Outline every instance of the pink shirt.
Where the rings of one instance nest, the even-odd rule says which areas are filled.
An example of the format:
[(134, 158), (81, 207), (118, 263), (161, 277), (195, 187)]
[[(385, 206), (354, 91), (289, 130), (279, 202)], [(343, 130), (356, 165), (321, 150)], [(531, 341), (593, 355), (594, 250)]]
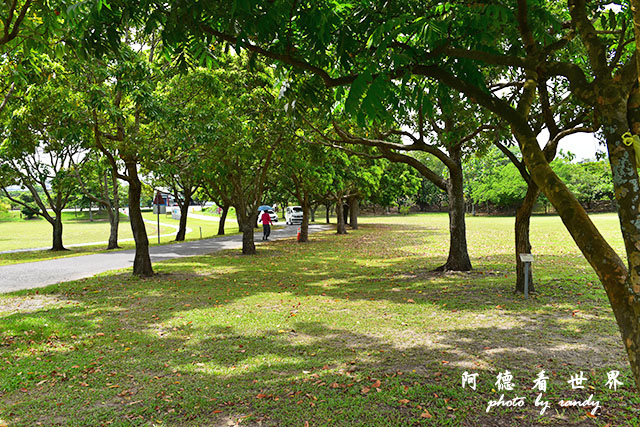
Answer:
[(272, 224), (269, 213), (265, 211), (264, 211), (261, 216), (261, 220), (262, 224)]

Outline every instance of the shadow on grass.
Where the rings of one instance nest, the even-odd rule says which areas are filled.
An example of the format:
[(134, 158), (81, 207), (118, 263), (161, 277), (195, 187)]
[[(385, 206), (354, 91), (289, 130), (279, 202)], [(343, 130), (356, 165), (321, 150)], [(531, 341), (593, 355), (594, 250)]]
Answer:
[[(443, 256), (418, 257), (385, 241), (410, 245), (430, 232), (410, 233), (392, 226), (365, 226), (364, 231), (352, 232), (349, 236), (317, 235), (312, 243), (273, 242), (254, 257), (242, 257), (230, 252), (156, 264), (157, 277), (143, 281), (120, 273), (50, 287), (40, 291), (58, 299), (33, 306), (28, 312), (10, 312), (9, 304), (0, 320), (0, 400), (5, 403), (0, 418), (10, 418), (15, 425), (26, 425), (37, 421), (47, 425), (96, 425), (110, 421), (120, 425), (148, 424), (158, 420), (175, 425), (217, 425), (248, 417), (245, 423), (260, 422), (270, 425), (302, 425), (306, 422), (330, 425), (403, 425), (432, 420), (423, 416), (425, 408), (436, 425), (474, 425), (489, 398), (498, 398), (491, 390), (497, 370), (510, 369), (519, 384), (530, 384), (540, 368), (553, 373), (550, 396), (566, 395), (566, 374), (592, 370), (598, 393), (605, 394), (601, 377), (609, 368), (627, 371), (624, 356), (601, 289), (585, 285), (586, 277), (567, 280), (542, 279), (538, 298), (526, 301), (510, 293), (514, 277), (504, 274), (510, 264), (499, 257), (486, 266), (478, 262), (473, 273), (428, 274), (429, 266), (442, 264)], [(636, 406), (609, 406), (600, 417), (601, 422), (634, 416)], [(482, 372), (479, 392), (460, 388), (460, 376), (464, 370)], [(493, 426), (500, 418), (519, 425), (535, 424), (535, 415), (526, 411), (527, 420), (515, 420), (509, 412), (481, 422)], [(571, 424), (581, 422), (582, 411), (561, 412)], [(32, 291), (19, 293), (15, 300), (46, 298)], [(611, 400), (631, 391), (627, 377), (622, 391), (604, 395)]]

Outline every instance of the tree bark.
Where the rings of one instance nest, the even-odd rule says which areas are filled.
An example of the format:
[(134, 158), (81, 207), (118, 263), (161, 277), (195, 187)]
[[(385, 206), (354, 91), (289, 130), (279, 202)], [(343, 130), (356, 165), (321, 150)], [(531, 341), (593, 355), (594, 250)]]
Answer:
[(224, 235), (225, 233), (225, 224), (228, 212), (230, 207), (226, 205), (222, 207), (221, 217), (220, 215), (220, 217), (218, 231), (217, 235)]
[[(107, 249), (115, 249), (119, 248), (118, 243), (118, 237), (120, 217), (120, 195), (119, 191), (118, 180), (112, 170), (111, 176), (113, 191), (113, 202), (104, 205), (106, 209), (110, 214), (110, 227), (111, 227), (109, 240)], [(107, 183), (107, 178), (105, 173), (104, 178), (104, 185), (105, 195), (104, 199), (107, 203), (109, 200), (109, 187)]]
[(311, 209), (309, 203), (306, 199), (302, 201), (303, 216), (301, 225), (300, 230), (300, 235), (299, 242), (308, 242), (308, 236), (309, 218)]
[(350, 208), (349, 210), (349, 206), (343, 199), (343, 204), (342, 206), (343, 212), (342, 212), (344, 224), (347, 225), (349, 225), (349, 214)]
[(329, 224), (330, 222), (330, 207), (331, 207), (330, 203), (327, 202), (325, 205), (326, 207), (326, 224)]
[[(527, 191), (522, 203), (518, 208), (516, 212), (515, 225), (515, 246), (516, 268), (517, 276), (515, 292), (524, 293), (524, 283), (525, 279), (524, 268), (524, 264), (520, 259), (520, 254), (525, 253), (531, 253), (530, 234), (530, 220), (535, 203), (541, 191), (533, 181), (527, 186)], [(528, 293), (535, 292), (532, 270), (530, 267), (528, 275)]]
[(134, 238), (136, 249), (133, 268), (133, 274), (138, 276), (149, 277), (153, 275), (153, 271), (149, 253), (149, 243), (144, 222), (140, 208), (140, 204), (142, 185), (139, 179), (137, 171), (137, 162), (126, 162), (129, 179), (128, 199), (130, 224)]
[(350, 221), (349, 221), (351, 228), (355, 230), (358, 229), (358, 218), (360, 210), (359, 201), (359, 196), (353, 196), (348, 199), (349, 205), (349, 211)]
[(61, 211), (54, 214), (57, 215), (53, 218), (54, 220), (52, 224), (53, 230), (53, 238), (52, 251), (64, 251), (68, 250), (63, 246), (63, 239), (62, 241), (63, 233), (63, 227), (61, 215)]
[(108, 243), (107, 250), (110, 250), (119, 248), (118, 243), (119, 214), (119, 210), (117, 207), (113, 208), (109, 207), (106, 209), (109, 217), (110, 227), (110, 233)]
[(191, 200), (192, 193), (190, 185), (185, 185), (183, 197), (184, 197), (183, 201), (179, 205), (181, 214), (179, 224), (179, 228), (174, 241), (185, 241), (187, 222), (188, 212)]
[[(636, 320), (640, 315), (640, 303), (638, 299), (638, 275), (633, 269), (630, 273), (624, 263), (594, 225), (581, 205), (550, 167), (543, 155), (534, 134), (522, 127), (515, 129), (515, 134), (520, 144), (524, 159), (532, 177), (554, 207), (579, 248), (598, 276), (605, 289), (615, 316), (628, 356), (637, 387), (640, 387), (640, 364), (638, 351), (640, 347), (640, 323)], [(640, 233), (633, 232), (630, 226), (628, 214), (637, 212), (627, 204), (639, 201), (640, 194), (636, 191), (630, 191), (637, 183), (637, 175), (631, 153), (621, 143), (622, 128), (603, 122), (612, 170), (615, 192), (619, 208), (618, 212), (627, 249), (629, 262), (637, 267), (640, 256), (640, 250), (629, 246), (630, 233), (640, 237)], [(637, 241), (636, 237), (630, 241)]]
[[(247, 216), (240, 213), (236, 216), (239, 222), (239, 228), (243, 235), (242, 240), (242, 255), (251, 255), (256, 254), (256, 249), (254, 239), (254, 225), (257, 221), (257, 212)], [(236, 213), (240, 209), (236, 206)]]
[(250, 224), (241, 227), (243, 235), (242, 242), (243, 243), (242, 250), (242, 255), (251, 255), (256, 254), (255, 242), (254, 241), (254, 227)]
[(310, 220), (311, 222), (315, 222), (315, 217), (316, 211), (318, 207), (318, 204), (317, 204), (311, 208), (310, 211)]
[(187, 219), (189, 207), (189, 203), (184, 203), (180, 208), (181, 214), (179, 224), (179, 228), (174, 241), (184, 241), (185, 239), (186, 233)]
[(470, 271), (472, 267), (468, 253), (466, 237), (465, 207), (464, 194), (464, 185), (460, 155), (459, 150), (452, 150), (451, 156), (457, 167), (449, 167), (450, 178), (447, 183), (447, 187), (449, 216), (450, 241), (448, 258), (446, 263), (433, 271)]
[(344, 211), (344, 207), (342, 198), (338, 198), (337, 200), (336, 198), (336, 205), (337, 227), (337, 234), (347, 234), (347, 232), (345, 224)]

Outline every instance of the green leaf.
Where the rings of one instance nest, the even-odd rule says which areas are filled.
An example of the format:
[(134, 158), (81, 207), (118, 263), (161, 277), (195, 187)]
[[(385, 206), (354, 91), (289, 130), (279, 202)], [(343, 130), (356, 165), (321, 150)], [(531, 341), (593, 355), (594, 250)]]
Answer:
[(363, 73), (361, 73), (351, 85), (347, 99), (345, 102), (345, 111), (348, 113), (355, 113), (357, 110), (361, 99), (370, 83), (371, 79), (371, 73), (366, 69)]

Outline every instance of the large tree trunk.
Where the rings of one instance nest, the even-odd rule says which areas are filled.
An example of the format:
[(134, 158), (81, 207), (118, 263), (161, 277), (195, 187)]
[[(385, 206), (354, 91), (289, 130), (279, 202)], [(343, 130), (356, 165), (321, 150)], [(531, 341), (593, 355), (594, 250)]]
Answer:
[(638, 351), (640, 347), (640, 324), (637, 320), (640, 315), (640, 278), (638, 274), (640, 254), (640, 234), (637, 208), (640, 203), (640, 194), (637, 190), (638, 178), (632, 149), (625, 147), (621, 141), (621, 137), (628, 127), (623, 117), (617, 117), (617, 120), (603, 121), (611, 166), (616, 197), (619, 207), (618, 212), (631, 270), (629, 272), (624, 263), (599, 232), (575, 197), (552, 170), (541, 151), (534, 134), (525, 125), (513, 126), (514, 132), (520, 144), (524, 159), (531, 176), (552, 204), (579, 248), (598, 276), (605, 289), (615, 316), (627, 353), (637, 387), (640, 388), (640, 363)]
[(325, 204), (326, 208), (326, 224), (329, 224), (330, 222), (330, 208), (331, 206), (329, 202), (328, 202)]
[(119, 214), (119, 209), (116, 207), (107, 207), (107, 212), (109, 217), (110, 227), (110, 233), (108, 243), (107, 250), (110, 250), (119, 248), (118, 243)]
[[(538, 186), (533, 182), (528, 184), (527, 191), (522, 203), (518, 208), (516, 212), (515, 225), (515, 251), (517, 276), (515, 292), (524, 293), (524, 283), (525, 279), (524, 268), (524, 264), (520, 259), (520, 254), (525, 253), (531, 253), (530, 234), (530, 220), (534, 206), (540, 192)], [(528, 274), (528, 293), (535, 292), (533, 281), (532, 269), (530, 268)]]
[(179, 224), (179, 228), (174, 241), (185, 241), (187, 223), (187, 219), (189, 207), (188, 203), (184, 203), (180, 208), (181, 214)]
[(190, 188), (185, 188), (183, 196), (184, 196), (184, 199), (180, 206), (181, 215), (179, 223), (179, 228), (174, 241), (184, 241), (185, 239), (187, 223), (188, 212), (190, 204), (191, 198), (192, 193)]
[(226, 205), (222, 207), (222, 210), (219, 222), (218, 233), (216, 234), (220, 235), (224, 235), (225, 233), (225, 224), (228, 212), (230, 207)]
[(336, 205), (337, 227), (337, 234), (347, 234), (346, 226), (345, 225), (344, 206), (342, 198), (338, 198), (336, 201)]
[(308, 242), (308, 233), (310, 210), (310, 205), (307, 200), (303, 200), (301, 204), (303, 211), (303, 217), (300, 229), (300, 235), (299, 242)]
[(343, 220), (345, 225), (349, 225), (349, 206), (343, 199), (342, 203), (343, 202), (342, 208), (343, 210), (342, 214), (343, 216)]
[(63, 235), (63, 228), (61, 211), (55, 213), (56, 216), (53, 219), (52, 228), (53, 226), (53, 238), (52, 251), (63, 251), (67, 250), (63, 245), (62, 237)]
[(316, 211), (318, 207), (318, 204), (314, 205), (316, 206), (311, 207), (310, 212), (310, 220), (311, 222), (315, 222), (315, 217)]
[(148, 277), (153, 275), (153, 271), (149, 253), (149, 243), (143, 218), (140, 207), (140, 203), (142, 186), (137, 173), (137, 164), (133, 161), (126, 164), (129, 177), (130, 177), (128, 194), (129, 214), (130, 223), (135, 243), (136, 249), (133, 268), (133, 274), (139, 276)]
[(242, 211), (240, 207), (236, 206), (236, 214), (239, 225), (239, 228), (242, 233), (242, 255), (251, 255), (256, 254), (256, 249), (254, 239), (254, 226), (257, 222), (258, 214), (254, 213), (248, 215)]
[(359, 202), (359, 197), (353, 196), (348, 199), (349, 207), (349, 215), (350, 219), (349, 221), (351, 228), (355, 230), (358, 229), (358, 218), (360, 209)]
[(242, 255), (251, 255), (256, 254), (256, 251), (254, 239), (254, 228), (251, 223), (249, 223), (240, 227), (243, 234), (242, 241), (243, 245), (242, 246)]
[(447, 262), (442, 266), (434, 271), (470, 271), (472, 267), (468, 253), (466, 237), (465, 208), (463, 177), (460, 156), (453, 152), (451, 156), (454, 160), (458, 167), (456, 168), (449, 168), (450, 176), (447, 187), (449, 210), (449, 218), (450, 240), (449, 252)]

